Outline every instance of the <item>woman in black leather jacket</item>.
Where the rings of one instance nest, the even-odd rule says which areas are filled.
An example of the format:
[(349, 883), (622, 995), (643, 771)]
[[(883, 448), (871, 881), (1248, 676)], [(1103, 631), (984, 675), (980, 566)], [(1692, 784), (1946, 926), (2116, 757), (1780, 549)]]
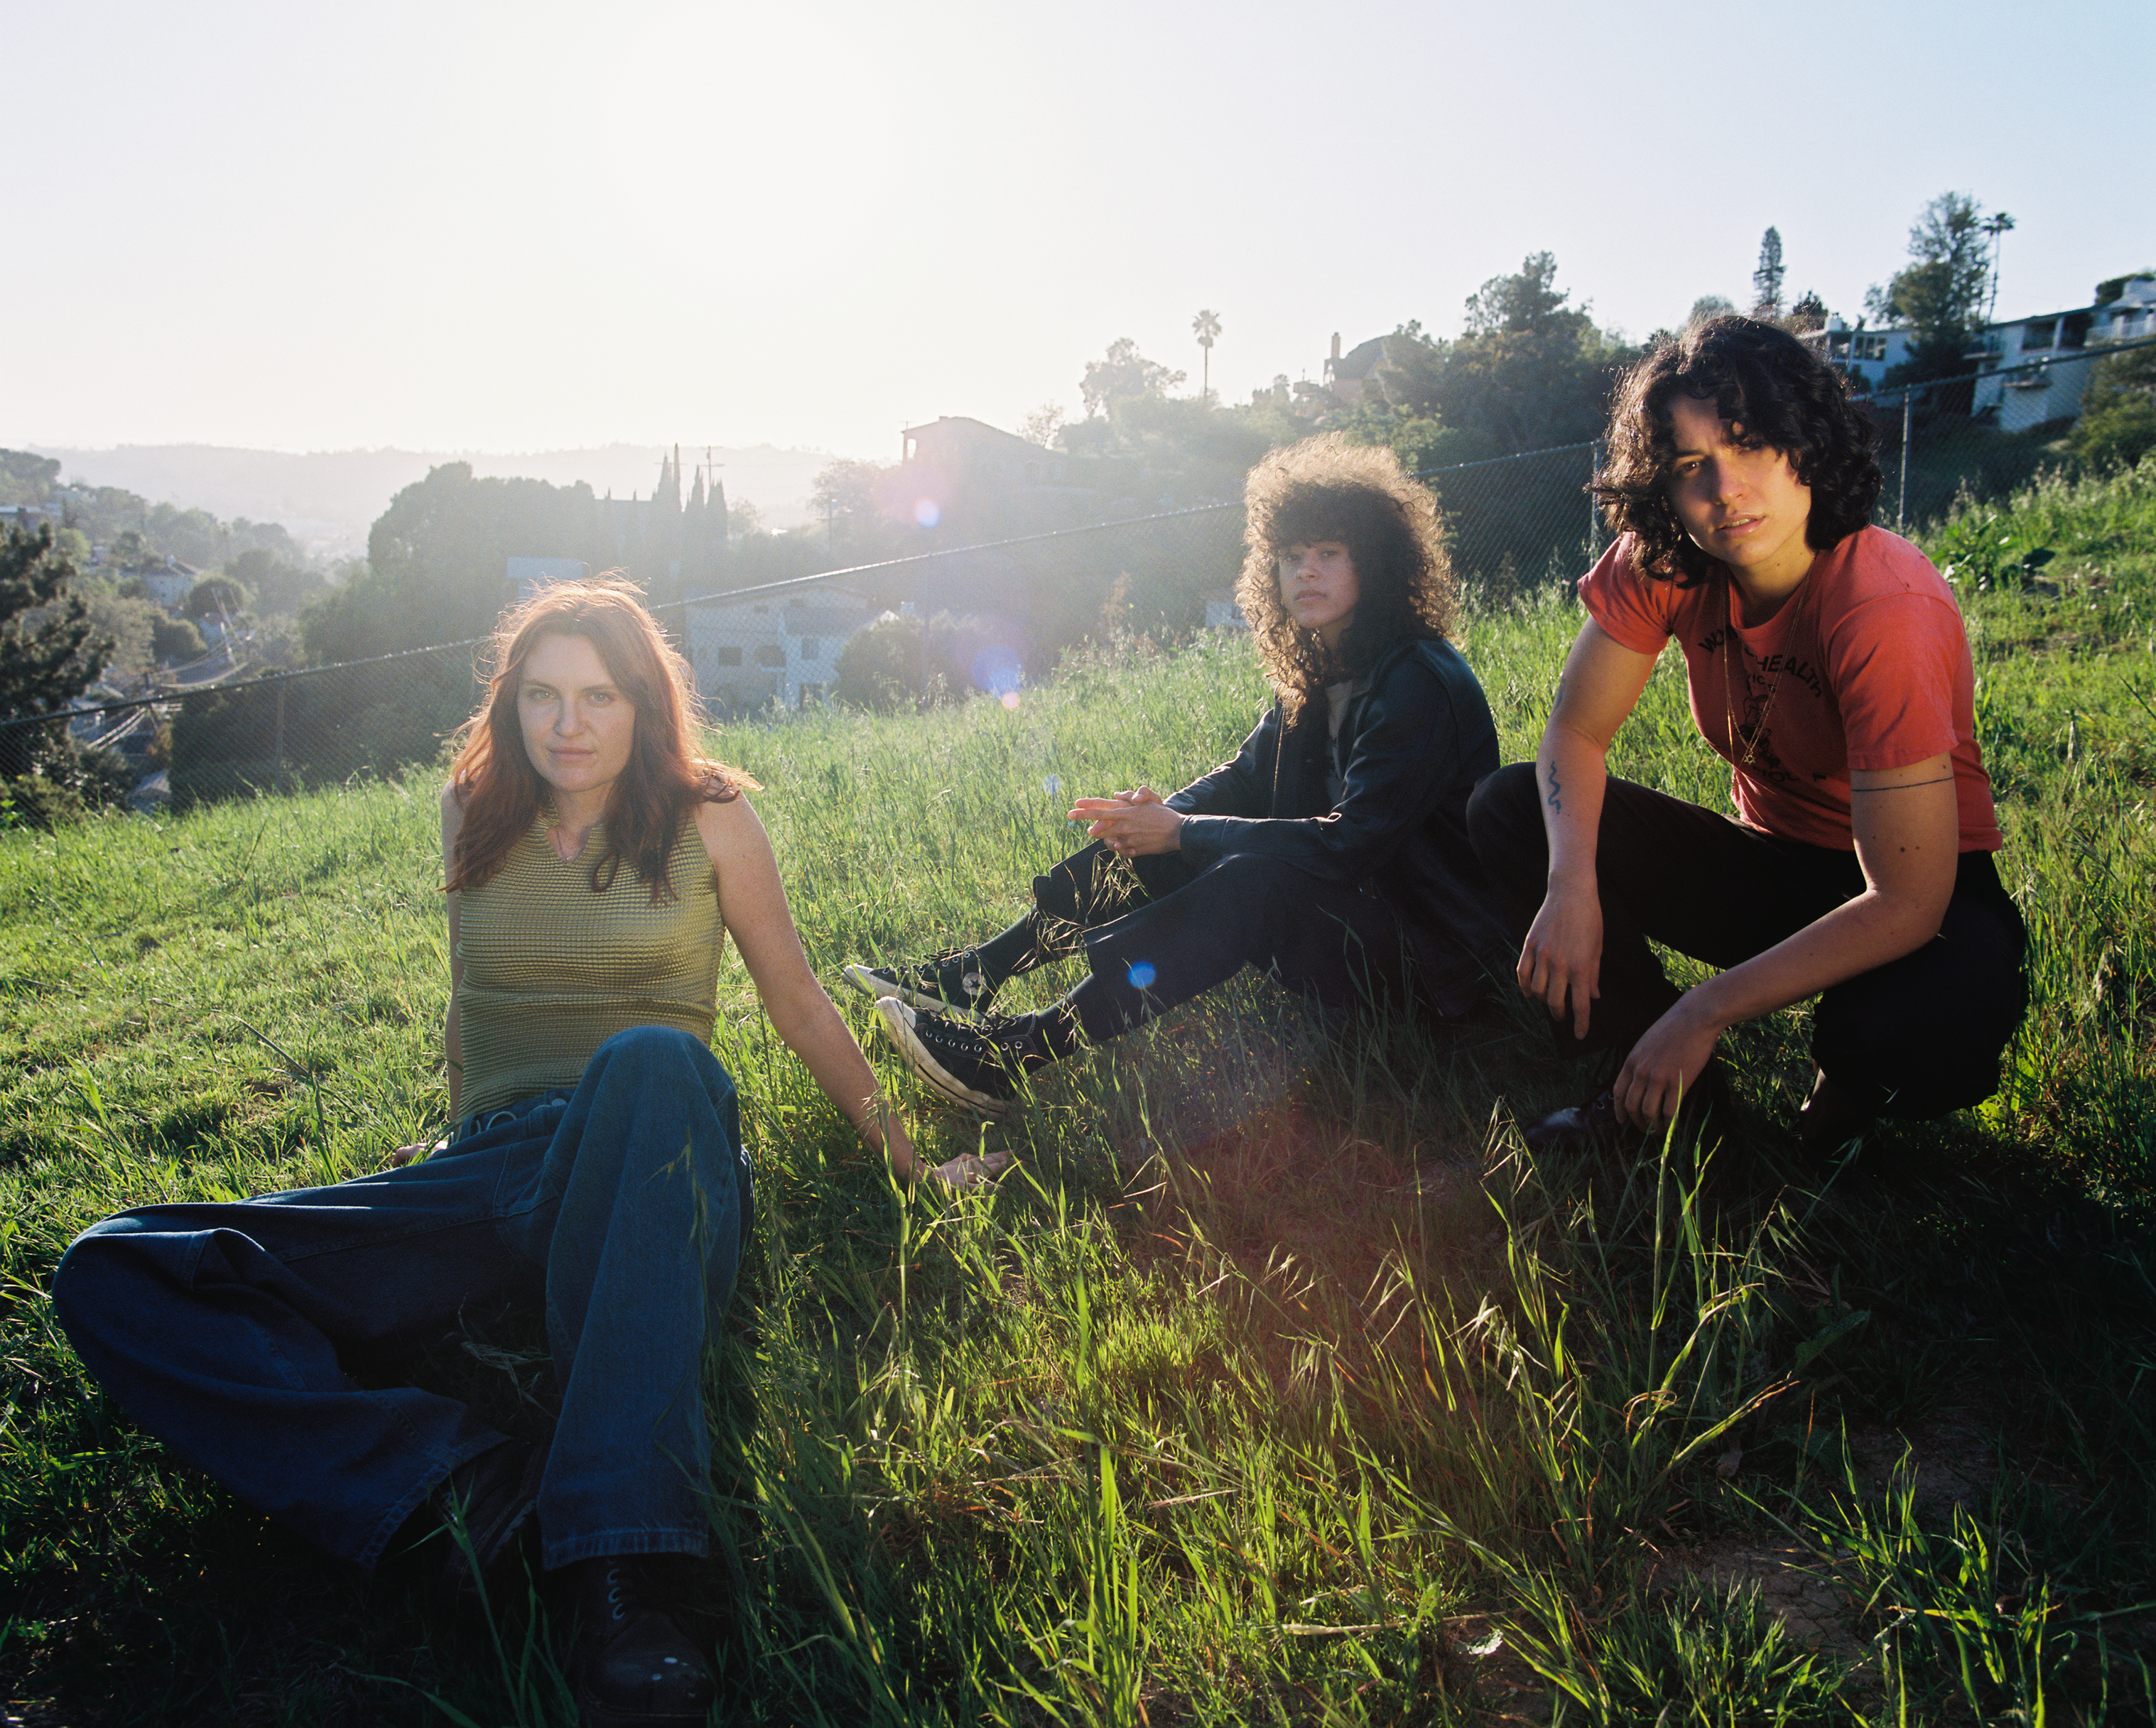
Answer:
[[(1478, 680), (1446, 638), (1455, 600), (1435, 499), (1386, 452), (1330, 434), (1271, 454), (1252, 471), (1246, 487), (1247, 554), (1237, 591), (1277, 700), (1231, 760), (1166, 799), (1146, 787), (1075, 803), (1094, 842), (1034, 881), (1032, 909), (998, 936), (914, 965), (845, 967), (848, 982), (876, 996), (884, 1027), (915, 1074), (949, 1098), (993, 1112), (1011, 1100), (1018, 1075), (1125, 1031), (1255, 964), (1330, 1011), (1421, 1006), (1448, 1018), (1465, 1013), (1510, 964), (1509, 946), (1486, 896), (1464, 822), (1469, 793), (1498, 763), (1496, 733)], [(1051, 961), (1082, 954), (1089, 975), (1065, 997), (1035, 1013), (1000, 1018), (982, 1013), (1002, 982)]]

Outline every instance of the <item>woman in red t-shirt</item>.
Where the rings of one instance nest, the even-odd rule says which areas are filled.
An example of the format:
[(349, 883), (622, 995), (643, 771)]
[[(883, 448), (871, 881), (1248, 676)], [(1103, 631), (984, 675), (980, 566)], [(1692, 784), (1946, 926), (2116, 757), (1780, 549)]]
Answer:
[[(1798, 1126), (1807, 1147), (1825, 1154), (1861, 1136), (1878, 1115), (1925, 1117), (1979, 1101), (1996, 1089), (1999, 1054), (2025, 1007), (2022, 923), (1992, 864), (2001, 838), (1974, 730), (1974, 678), (1968, 639), (1950, 588), (1918, 551), (1869, 520), (1881, 483), (1869, 423), (1849, 404), (1840, 377), (1786, 331), (1748, 319), (1724, 315), (1660, 346), (1625, 380), (1612, 413), (1607, 464), (1594, 485), (1618, 541), (1578, 586), (1589, 617), (1569, 654), (1536, 758), (1483, 781), (1468, 812), (1474, 846), (1523, 936), (1517, 979), (1551, 1013), (1562, 1049), (1628, 1052), (1609, 1093), (1537, 1124), (1530, 1139), (1554, 1141), (1616, 1120), (1642, 1128), (1667, 1120), (1701, 1083), (1724, 1028), (1816, 995), (1814, 1082)], [(1671, 638), (1684, 652), (1693, 718), (1710, 745), (1732, 763), (1736, 821), (1606, 774), (1605, 754)], [(1676, 990), (1653, 957), (1650, 939), (1722, 969), (1687, 992)]]

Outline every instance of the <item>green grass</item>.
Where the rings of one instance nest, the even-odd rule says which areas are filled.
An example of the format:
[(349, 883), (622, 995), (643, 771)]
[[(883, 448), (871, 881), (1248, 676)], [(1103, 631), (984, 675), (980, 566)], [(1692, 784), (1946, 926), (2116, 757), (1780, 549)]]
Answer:
[[(711, 1378), (716, 1557), (696, 1586), (735, 1720), (775, 1724), (2145, 1721), (2156, 1597), (2156, 958), (2155, 464), (2111, 479), (2044, 483), (1946, 524), (1933, 542), (1960, 580), (1980, 665), (1979, 720), (2010, 841), (2002, 866), (2031, 924), (2034, 1006), (1999, 1099), (1963, 1117), (1892, 1129), (1872, 1165), (1818, 1192), (1789, 1183), (1784, 1120), (1807, 1069), (1800, 1010), (1733, 1034), (1743, 1121), (1700, 1180), (1682, 1149), (1635, 1167), (1529, 1157), (1513, 1126), (1577, 1090), (1523, 1013), (1496, 1007), (1466, 1028), (1384, 1027), (1332, 1043), (1254, 981), (1056, 1069), (993, 1140), (1020, 1160), (993, 1192), (956, 1197), (896, 1190), (772, 1036), (737, 967), (724, 974), (717, 1051), (742, 1084), (762, 1200), (759, 1238)], [(566, 1722), (531, 1605), (505, 1602), (493, 1638), (433, 1625), (423, 1575), (362, 1577), (321, 1558), (164, 1454), (85, 1379), (42, 1294), (72, 1233), (123, 1205), (234, 1196), (364, 1172), (441, 1117), (437, 1033), (446, 986), (429, 778), (0, 837), (0, 1693), (71, 1723)], [(1060, 815), (1070, 794), (1147, 781), (1164, 789), (1229, 753), (1263, 702), (1245, 646), (1211, 643), (1163, 654), (1103, 653), (1022, 698), (890, 721), (834, 713), (721, 734), (718, 749), (753, 772), (808, 949), (824, 969), (997, 928), (1073, 836)], [(1509, 760), (1529, 752), (1578, 613), (1550, 596), (1469, 617), (1463, 644), (1491, 692)], [(484, 1315), (413, 1370), (515, 1427), (547, 1390), (529, 1315)], [(1675, 664), (1665, 662), (1614, 754), (1616, 771), (1717, 804), (1726, 777), (1691, 731)], [(937, 1158), (978, 1143), (970, 1122), (927, 1112), (920, 1136)], [(2001, 582), (2037, 546), (2050, 590)]]

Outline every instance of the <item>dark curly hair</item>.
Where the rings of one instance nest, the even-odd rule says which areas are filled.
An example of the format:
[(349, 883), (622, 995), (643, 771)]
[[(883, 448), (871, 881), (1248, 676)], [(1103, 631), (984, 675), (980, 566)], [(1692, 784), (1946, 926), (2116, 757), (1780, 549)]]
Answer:
[[(1238, 604), (1252, 625), (1265, 673), (1290, 720), (1326, 685), (1366, 673), (1387, 649), (1404, 638), (1442, 638), (1452, 624), (1456, 599), (1437, 503), (1430, 491), (1405, 474), (1390, 449), (1353, 444), (1343, 433), (1331, 433), (1270, 452), (1250, 472), (1245, 486), (1246, 556), (1235, 588)], [(1356, 573), (1359, 598), (1337, 654), (1289, 617), (1280, 592), (1279, 561), (1289, 547), (1336, 541), (1347, 548)]]
[(1675, 451), (1669, 406), (1678, 395), (1714, 403), (1721, 418), (1738, 428), (1744, 440), (1782, 452), (1813, 495), (1804, 540), (1814, 551), (1825, 550), (1868, 523), (1882, 483), (1871, 423), (1850, 403), (1841, 375), (1785, 330), (1741, 315), (1726, 315), (1707, 320), (1656, 346), (1622, 380), (1610, 413), (1607, 459), (1590, 485), (1613, 531), (1635, 535), (1641, 572), (1696, 587), (1720, 567), (1686, 535), (1668, 497)]

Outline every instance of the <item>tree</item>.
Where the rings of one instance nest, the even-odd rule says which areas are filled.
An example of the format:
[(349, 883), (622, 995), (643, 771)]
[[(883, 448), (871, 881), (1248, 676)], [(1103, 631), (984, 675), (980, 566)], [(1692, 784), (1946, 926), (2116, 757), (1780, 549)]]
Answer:
[(1201, 399), (1209, 399), (1209, 351), (1223, 327), (1218, 314), (1209, 310), (1200, 310), (1194, 318), (1192, 328), (1202, 351)]
[(1871, 317), (1907, 328), (1912, 335), (1911, 358), (1889, 375), (1890, 384), (1948, 376), (1965, 370), (1964, 357), (1969, 333), (1980, 326), (1992, 275), (1985, 219), (1974, 197), (1948, 191), (1929, 201), (1909, 229), (1909, 263), (1883, 288), (1875, 285), (1866, 294), (1866, 310)]
[(2107, 357), (2098, 364), (2083, 401), (2082, 416), (2072, 434), (2072, 449), (2086, 461), (2100, 464), (2132, 465), (2156, 448), (2156, 347), (2143, 347)]
[(223, 572), (253, 597), (255, 609), (263, 615), (295, 615), (308, 602), (326, 589), (327, 581), (320, 572), (262, 546), (250, 547), (227, 561)]
[(874, 462), (859, 459), (836, 458), (826, 464), (813, 481), (808, 500), (813, 513), (824, 522), (834, 548), (841, 542), (856, 546), (865, 543), (879, 521), (878, 489), (884, 470)]
[(1737, 309), (1734, 304), (1724, 296), (1709, 294), (1697, 298), (1688, 312), (1685, 321), (1686, 327), (1699, 325), (1717, 316), (1734, 313)]
[(1830, 314), (1825, 305), (1815, 290), (1808, 290), (1791, 306), (1785, 322), (1786, 327), (1794, 333), (1803, 334), (1823, 328)]
[[(113, 644), (97, 633), (88, 602), (69, 590), (76, 573), (71, 562), (56, 550), (49, 526), (33, 533), (11, 528), (0, 543), (0, 720), (53, 713), (64, 709), (95, 679)], [(38, 777), (69, 787), (87, 781), (89, 766), (74, 749), (64, 727), (18, 726), (0, 730), (0, 782)]]
[(1518, 451), (1593, 438), (1601, 428), (1615, 373), (1632, 352), (1596, 328), (1587, 308), (1570, 305), (1568, 292), (1555, 289), (1556, 263), (1551, 253), (1529, 254), (1517, 274), (1490, 279), (1466, 301), (1466, 334), (1446, 349), (1433, 404), (1448, 426), (1486, 435), (1500, 451)]
[(1784, 274), (1783, 244), (1778, 228), (1770, 225), (1763, 234), (1757, 267), (1753, 276), (1755, 295), (1753, 316), (1767, 320), (1779, 320), (1782, 311), (1782, 294)]
[(229, 576), (213, 575), (200, 578), (189, 591), (180, 609), (183, 617), (198, 623), (213, 619), (223, 620), (236, 617), (247, 607), (248, 597), (244, 588)]
[(47, 501), (60, 473), (60, 461), (23, 452), (0, 449), (0, 505), (35, 505)]
[(1048, 448), (1055, 448), (1065, 418), (1061, 404), (1048, 401), (1024, 418), (1019, 427), (1019, 434), (1029, 442)]
[(1544, 251), (1525, 257), (1519, 273), (1488, 279), (1466, 301), (1466, 335), (1471, 338), (1502, 334), (1541, 334), (1561, 330), (1573, 331), (1589, 322), (1585, 311), (1566, 307), (1568, 294), (1553, 288), (1557, 266), (1553, 254)]
[(1120, 337), (1110, 344), (1102, 360), (1087, 362), (1080, 389), (1088, 418), (1105, 413), (1119, 403), (1152, 397), (1162, 397), (1186, 381), (1187, 375), (1146, 359), (1130, 337)]

